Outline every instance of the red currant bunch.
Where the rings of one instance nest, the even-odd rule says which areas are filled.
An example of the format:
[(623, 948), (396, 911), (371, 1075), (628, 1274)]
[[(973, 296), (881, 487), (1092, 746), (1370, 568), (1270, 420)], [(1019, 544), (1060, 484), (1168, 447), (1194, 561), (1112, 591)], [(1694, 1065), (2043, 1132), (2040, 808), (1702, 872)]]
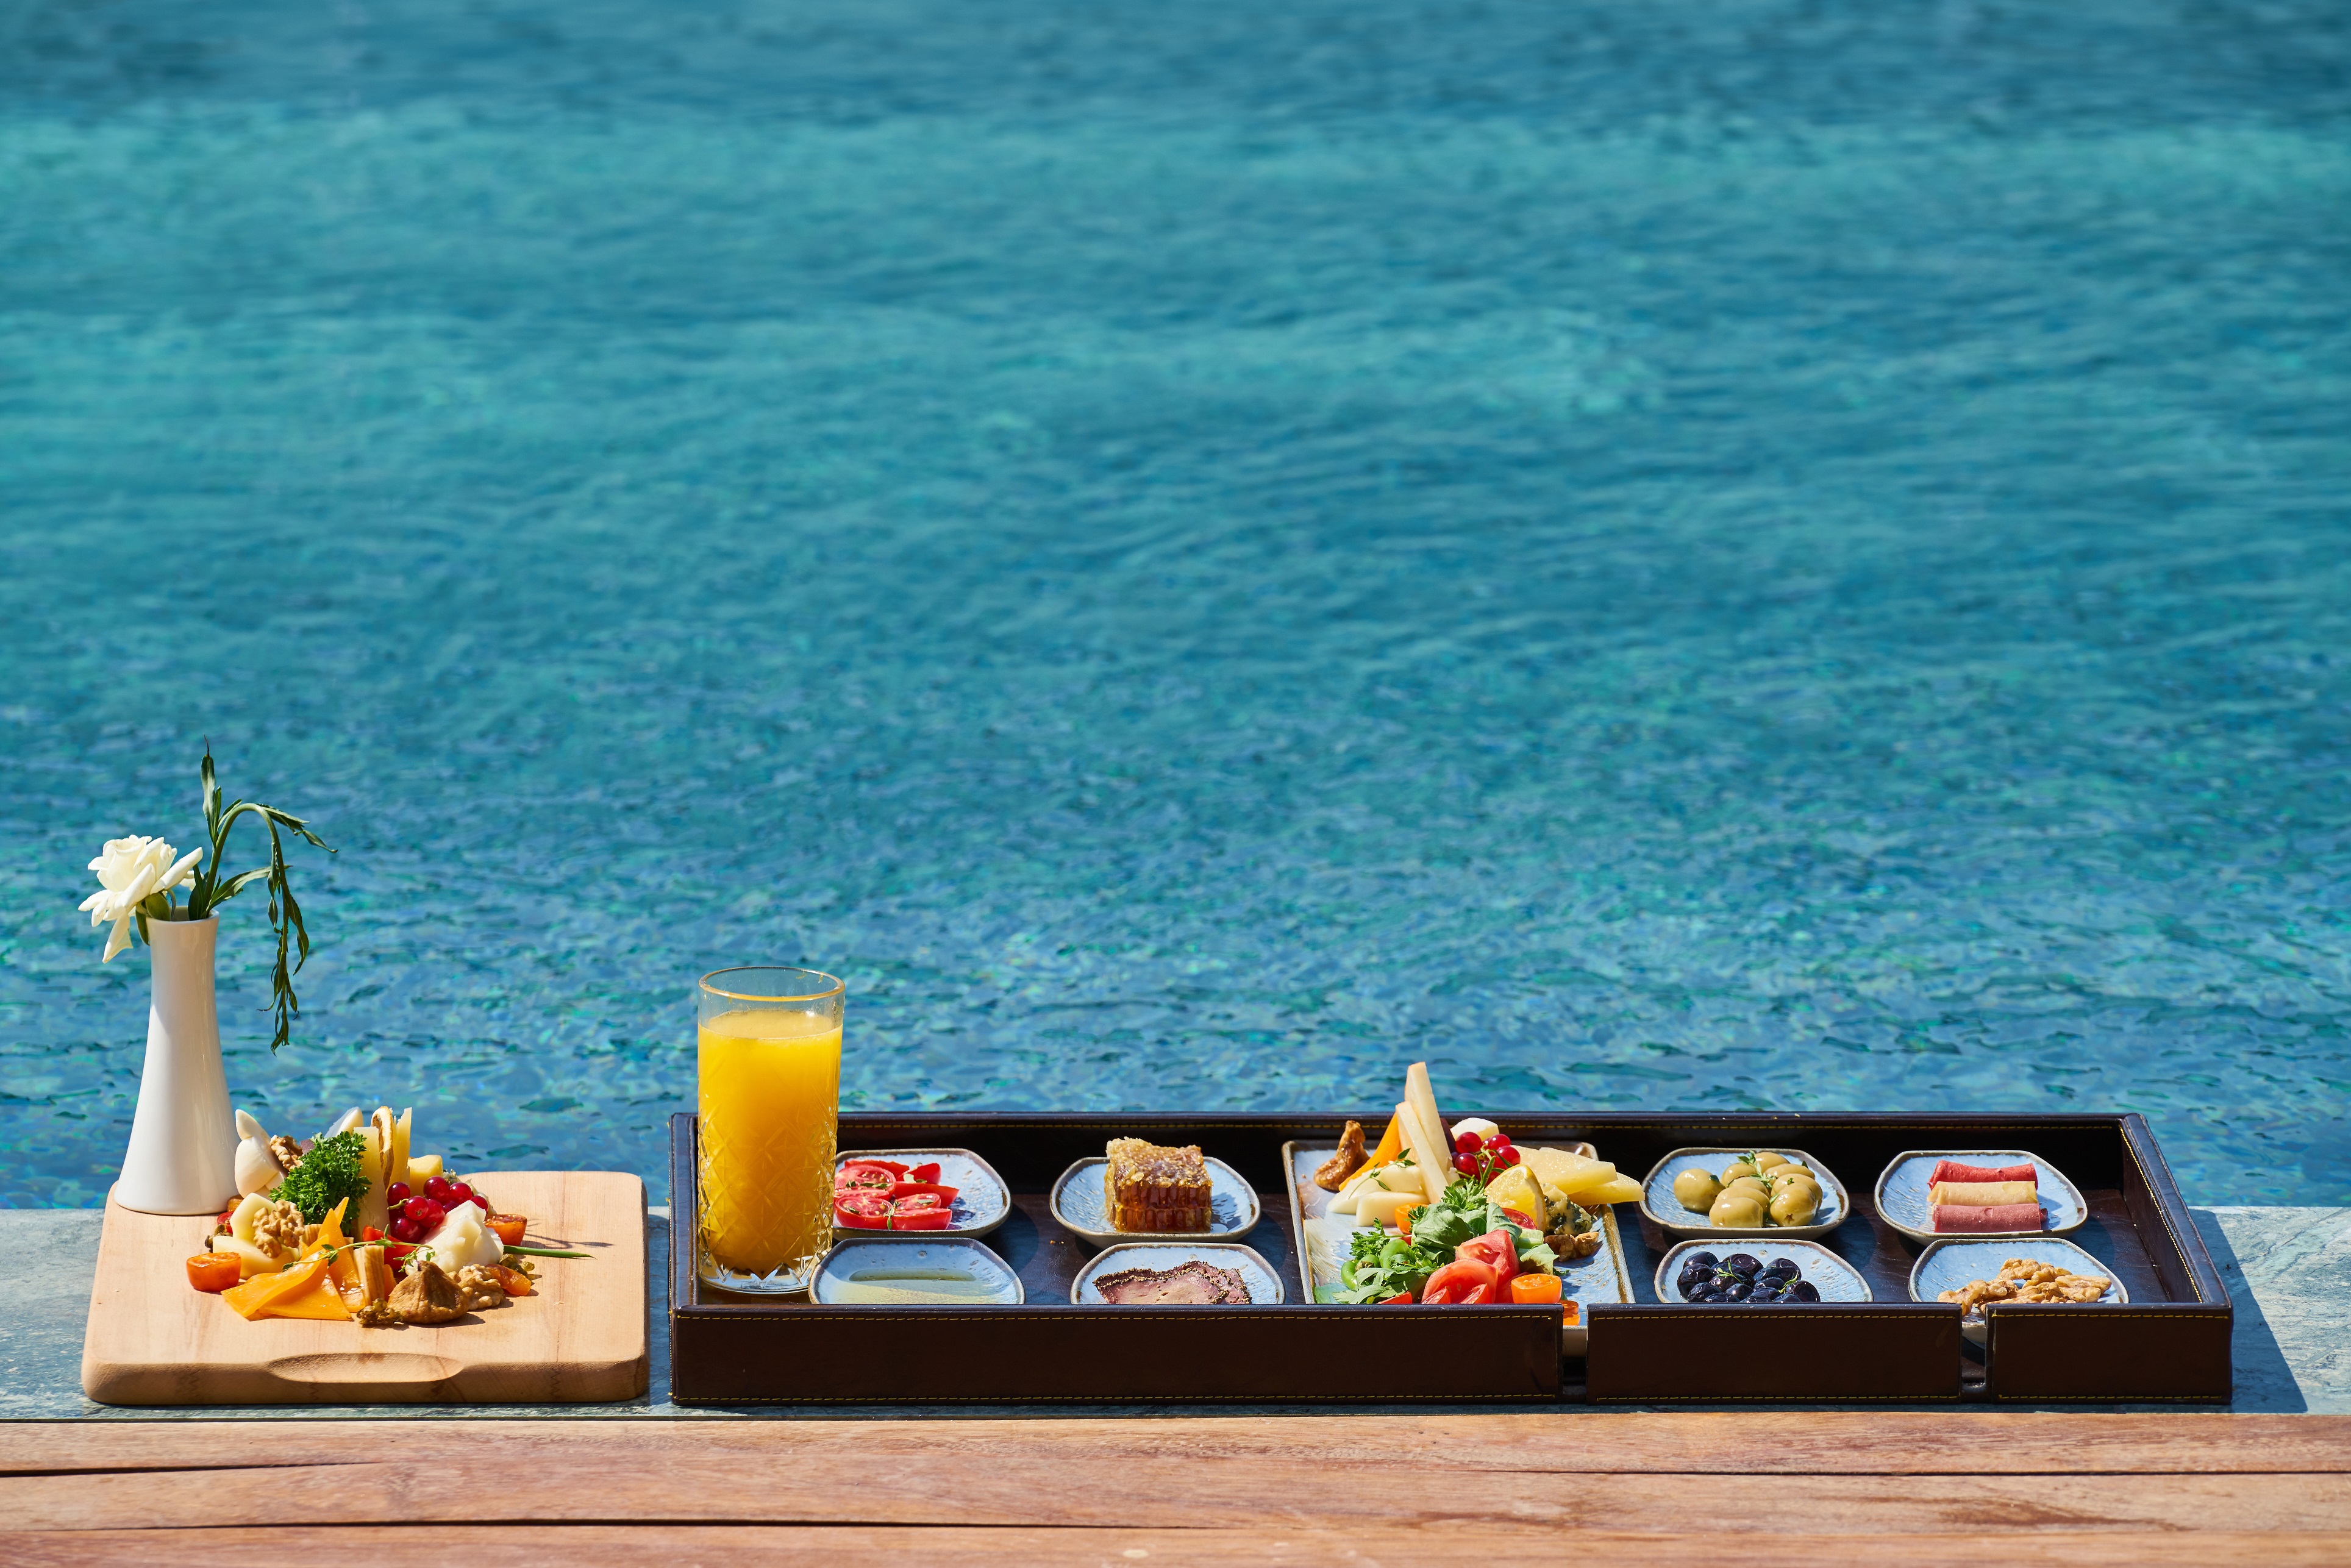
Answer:
[(1504, 1170), (1520, 1163), (1520, 1155), (1507, 1135), (1498, 1131), (1482, 1136), (1473, 1130), (1464, 1130), (1455, 1135), (1453, 1166), (1456, 1171), (1482, 1184), (1489, 1183)]

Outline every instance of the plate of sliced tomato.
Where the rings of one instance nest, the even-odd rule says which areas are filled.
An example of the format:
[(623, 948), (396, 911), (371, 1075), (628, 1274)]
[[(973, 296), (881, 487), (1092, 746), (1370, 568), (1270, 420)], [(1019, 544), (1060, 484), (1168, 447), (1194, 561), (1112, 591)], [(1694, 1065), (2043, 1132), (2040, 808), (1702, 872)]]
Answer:
[(995, 1169), (973, 1152), (961, 1149), (894, 1149), (843, 1152), (835, 1159), (834, 1217), (835, 1232), (914, 1231), (968, 1237), (985, 1236), (1001, 1225), (1012, 1211), (1008, 1189)]

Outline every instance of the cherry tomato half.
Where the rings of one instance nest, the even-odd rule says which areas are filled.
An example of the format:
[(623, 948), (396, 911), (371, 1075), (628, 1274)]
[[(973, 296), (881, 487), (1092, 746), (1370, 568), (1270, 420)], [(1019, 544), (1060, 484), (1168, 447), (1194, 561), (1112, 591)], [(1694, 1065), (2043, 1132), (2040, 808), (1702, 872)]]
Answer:
[(893, 1199), (900, 1202), (920, 1197), (933, 1197), (950, 1206), (959, 1190), (954, 1187), (903, 1180), (892, 1188), (889, 1195)]
[(241, 1266), (236, 1256), (226, 1252), (206, 1252), (187, 1257), (186, 1269), (191, 1286), (202, 1293), (220, 1293), (237, 1284), (241, 1277)]
[(935, 1163), (926, 1163), (912, 1166), (905, 1174), (908, 1180), (918, 1183), (936, 1184), (940, 1179), (941, 1166)]
[(1510, 1281), (1510, 1300), (1515, 1304), (1543, 1304), (1560, 1302), (1562, 1298), (1562, 1283), (1558, 1276), (1551, 1274), (1521, 1272)]
[(835, 1194), (872, 1192), (886, 1196), (899, 1181), (898, 1174), (879, 1165), (861, 1162), (846, 1166), (836, 1173)]
[(871, 1229), (888, 1229), (892, 1208), (891, 1201), (887, 1197), (878, 1193), (861, 1192), (837, 1194), (835, 1199), (836, 1223), (845, 1228)]
[(952, 1212), (945, 1207), (934, 1207), (909, 1209), (900, 1205), (894, 1209), (890, 1221), (890, 1228), (894, 1230), (944, 1230), (952, 1226)]

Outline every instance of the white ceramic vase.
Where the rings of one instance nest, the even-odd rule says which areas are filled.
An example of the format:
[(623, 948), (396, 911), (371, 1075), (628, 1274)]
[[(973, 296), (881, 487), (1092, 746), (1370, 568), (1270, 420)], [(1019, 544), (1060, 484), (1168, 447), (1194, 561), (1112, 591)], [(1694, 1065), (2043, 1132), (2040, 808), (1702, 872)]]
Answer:
[(147, 920), (146, 927), (152, 961), (152, 996), (147, 1051), (132, 1132), (112, 1198), (123, 1207), (157, 1215), (215, 1214), (236, 1196), (234, 1168), (236, 1136), (221, 1051), (214, 992), (217, 915), (199, 921)]

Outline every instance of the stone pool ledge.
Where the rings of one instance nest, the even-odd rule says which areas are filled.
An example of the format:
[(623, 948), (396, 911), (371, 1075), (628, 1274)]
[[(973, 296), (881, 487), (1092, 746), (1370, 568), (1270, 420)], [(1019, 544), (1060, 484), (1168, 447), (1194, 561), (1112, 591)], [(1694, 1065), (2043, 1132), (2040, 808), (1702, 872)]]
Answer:
[[(755, 1419), (764, 1415), (839, 1419), (854, 1412), (721, 1411), (678, 1406), (668, 1399), (666, 1286), (670, 1213), (656, 1207), (648, 1218), (651, 1386), (646, 1396), (620, 1404), (478, 1406), (397, 1406), (122, 1408), (98, 1405), (83, 1397), (78, 1381), (82, 1339), (102, 1217), (99, 1210), (0, 1210), (0, 1254), (10, 1261), (0, 1276), (0, 1421), (84, 1417), (98, 1419), (396, 1417), (413, 1418), (519, 1417)], [(2351, 1414), (2351, 1208), (2239, 1207), (2190, 1210), (2237, 1309), (2233, 1346), (2236, 1396), (2229, 1408), (2241, 1412)], [(883, 1417), (1168, 1414), (1165, 1409), (1010, 1407), (991, 1410), (893, 1408), (866, 1413)], [(1202, 1413), (1234, 1416), (1258, 1407), (1207, 1406)]]

